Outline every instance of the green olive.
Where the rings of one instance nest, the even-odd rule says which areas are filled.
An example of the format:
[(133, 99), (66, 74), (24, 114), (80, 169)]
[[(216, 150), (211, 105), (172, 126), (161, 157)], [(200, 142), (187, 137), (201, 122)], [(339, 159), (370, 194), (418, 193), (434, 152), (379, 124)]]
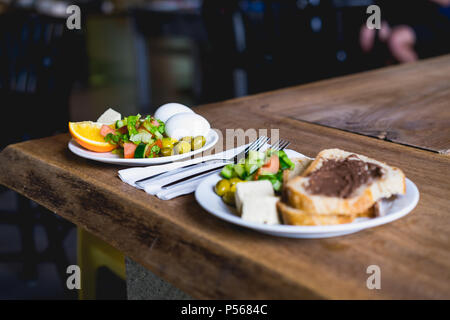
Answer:
[(168, 148), (172, 149), (174, 145), (174, 144), (178, 141), (169, 137), (164, 137), (162, 140), (162, 147), (164, 148)]
[(194, 139), (192, 138), (194, 137), (189, 136), (181, 138), (180, 142), (181, 141), (185, 141), (189, 143), (192, 143), (190, 142)]
[(215, 187), (216, 194), (220, 196), (222, 196), (227, 192), (230, 190), (230, 183), (227, 179), (223, 179), (219, 181), (218, 181)]
[(227, 191), (222, 197), (223, 201), (227, 204), (234, 206), (235, 204), (235, 193), (230, 191)]
[(237, 183), (244, 182), (244, 181), (236, 177), (233, 178), (232, 177), (229, 181), (232, 187), (233, 186), (237, 184)]
[(168, 147), (163, 147), (161, 150), (161, 155), (164, 156), (169, 156), (173, 155), (173, 149)]
[(201, 136), (198, 136), (194, 138), (191, 143), (192, 150), (197, 150), (201, 148), (205, 145), (206, 141), (205, 137)]
[(191, 151), (191, 147), (190, 143), (189, 143), (185, 141), (180, 141), (174, 146), (174, 150), (176, 154), (182, 154), (187, 153)]

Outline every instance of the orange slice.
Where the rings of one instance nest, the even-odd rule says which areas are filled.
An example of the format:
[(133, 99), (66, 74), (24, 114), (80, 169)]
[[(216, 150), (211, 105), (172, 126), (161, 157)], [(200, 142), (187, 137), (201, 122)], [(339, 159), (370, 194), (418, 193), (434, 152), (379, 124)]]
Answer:
[(117, 147), (104, 141), (104, 137), (99, 133), (103, 124), (89, 121), (84, 121), (82, 122), (69, 122), (69, 130), (74, 140), (86, 149), (97, 152), (107, 152), (111, 151)]

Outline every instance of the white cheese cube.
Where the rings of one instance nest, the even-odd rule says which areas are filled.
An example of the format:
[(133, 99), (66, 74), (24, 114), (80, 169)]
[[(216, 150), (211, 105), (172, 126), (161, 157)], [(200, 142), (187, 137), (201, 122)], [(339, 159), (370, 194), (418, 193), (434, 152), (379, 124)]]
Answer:
[(235, 199), (236, 207), (239, 213), (242, 213), (242, 204), (245, 198), (250, 197), (274, 196), (274, 191), (271, 183), (267, 180), (262, 180), (258, 181), (251, 181), (242, 183), (238, 183), (236, 186)]
[(115, 123), (117, 120), (121, 120), (121, 114), (118, 112), (110, 108), (104, 112), (97, 120), (96, 122), (108, 125)]
[(280, 224), (279, 216), (277, 212), (276, 203), (279, 201), (279, 197), (267, 196), (261, 197), (249, 197), (244, 200), (242, 208), (242, 214), (241, 218), (247, 221), (271, 225)]

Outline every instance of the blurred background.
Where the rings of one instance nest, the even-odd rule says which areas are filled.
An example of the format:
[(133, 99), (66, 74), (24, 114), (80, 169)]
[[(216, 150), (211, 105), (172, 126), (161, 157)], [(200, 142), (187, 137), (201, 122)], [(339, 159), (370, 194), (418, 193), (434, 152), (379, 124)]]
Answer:
[[(450, 0), (379, 0), (146, 0), (77, 0), (69, 1), (46, 0), (0, 0), (0, 105), (7, 121), (0, 136), (0, 149), (11, 143), (67, 131), (67, 121), (95, 120), (108, 106), (124, 114), (150, 114), (163, 103), (177, 102), (192, 106), (319, 80), (450, 53)], [(65, 267), (77, 263), (77, 227), (10, 190), (0, 189), (0, 299), (76, 299), (77, 294), (65, 288)], [(126, 298), (124, 280), (105, 269), (98, 273), (97, 298)], [(371, 30), (365, 27), (368, 18), (367, 7), (374, 4), (381, 8), (381, 30)], [(81, 10), (81, 29), (67, 29), (67, 6), (77, 4)]]

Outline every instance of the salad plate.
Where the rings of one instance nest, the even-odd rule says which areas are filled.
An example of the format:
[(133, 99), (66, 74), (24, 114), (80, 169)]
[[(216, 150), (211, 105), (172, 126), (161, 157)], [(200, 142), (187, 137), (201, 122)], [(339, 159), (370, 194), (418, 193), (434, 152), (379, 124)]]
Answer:
[(74, 140), (69, 141), (68, 146), (69, 150), (78, 156), (88, 159), (105, 163), (129, 166), (147, 166), (149, 165), (167, 163), (185, 159), (205, 151), (215, 146), (219, 140), (219, 136), (215, 130), (210, 129), (206, 137), (206, 141), (204, 146), (196, 150), (181, 154), (163, 157), (147, 158), (124, 158), (110, 152), (98, 153), (100, 152), (89, 151), (80, 145)]
[(383, 200), (387, 210), (383, 216), (372, 218), (357, 218), (351, 223), (335, 225), (317, 226), (272, 225), (250, 222), (242, 219), (238, 215), (236, 209), (228, 205), (214, 191), (216, 183), (223, 178), (218, 174), (214, 174), (203, 180), (197, 188), (195, 193), (195, 197), (198, 203), (207, 211), (218, 218), (239, 226), (251, 229), (267, 234), (284, 237), (295, 238), (323, 238), (334, 237), (349, 234), (388, 223), (397, 220), (411, 212), (415, 207), (419, 200), (419, 191), (415, 184), (410, 180), (406, 178), (406, 193), (391, 200)]

